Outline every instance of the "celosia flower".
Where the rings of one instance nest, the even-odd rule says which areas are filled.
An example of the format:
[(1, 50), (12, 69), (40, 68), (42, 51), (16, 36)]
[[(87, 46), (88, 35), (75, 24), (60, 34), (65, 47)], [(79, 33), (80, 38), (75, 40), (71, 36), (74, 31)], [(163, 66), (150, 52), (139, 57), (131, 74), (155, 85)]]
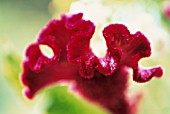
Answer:
[[(127, 68), (133, 68), (133, 80), (137, 82), (145, 82), (149, 81), (153, 77), (161, 77), (163, 73), (161, 67), (157, 67), (148, 69), (144, 69), (139, 67), (138, 62), (141, 58), (147, 57), (151, 55), (151, 51), (150, 44), (146, 37), (140, 32), (136, 32), (135, 34), (131, 34), (125, 25), (119, 24), (111, 24), (104, 28), (103, 35), (106, 41), (107, 49), (106, 55), (102, 58), (98, 58), (92, 51), (90, 47), (90, 40), (94, 34), (95, 28), (94, 24), (90, 21), (82, 20), (83, 13), (79, 13), (71, 16), (63, 15), (60, 20), (54, 20), (50, 21), (48, 25), (43, 29), (38, 37), (37, 41), (29, 46), (26, 51), (26, 56), (25, 60), (23, 64), (23, 72), (21, 77), (22, 83), (26, 86), (25, 95), (30, 99), (35, 96), (38, 91), (50, 85), (55, 83), (59, 83), (62, 81), (67, 81), (65, 82), (74, 81), (75, 83), (75, 91), (79, 92), (83, 97), (89, 100), (97, 103), (106, 108), (110, 111), (115, 114), (130, 114), (135, 113), (134, 104), (130, 104), (132, 99), (128, 99), (126, 94), (126, 90), (128, 85), (128, 74)], [(40, 50), (40, 45), (47, 45), (53, 50), (54, 56), (51, 58), (46, 57)]]

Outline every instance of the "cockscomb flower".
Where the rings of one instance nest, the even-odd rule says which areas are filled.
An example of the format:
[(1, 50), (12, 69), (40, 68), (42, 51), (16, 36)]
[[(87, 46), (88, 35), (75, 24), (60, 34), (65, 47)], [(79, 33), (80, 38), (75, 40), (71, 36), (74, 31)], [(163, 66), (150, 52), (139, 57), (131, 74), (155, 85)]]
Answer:
[[(26, 51), (26, 56), (23, 65), (23, 71), (21, 77), (22, 82), (25, 86), (25, 94), (29, 99), (33, 98), (38, 91), (48, 86), (65, 81), (66, 82), (75, 82), (74, 87), (75, 85), (74, 91), (78, 92), (82, 96), (90, 101), (97, 103), (107, 109), (114, 114), (135, 114), (135, 104), (130, 103), (132, 99), (128, 99), (126, 94), (128, 85), (128, 78), (129, 74), (127, 69), (133, 69), (133, 80), (140, 83), (149, 81), (153, 76), (158, 78), (162, 76), (163, 71), (161, 67), (158, 67), (146, 69), (139, 67), (138, 62), (141, 58), (148, 57), (151, 55), (151, 51), (150, 44), (146, 37), (140, 32), (136, 32), (135, 34), (131, 34), (125, 25), (119, 24), (111, 24), (105, 27), (103, 31), (103, 36), (106, 41), (107, 49), (106, 55), (100, 58), (95, 55), (92, 51), (90, 47), (90, 41), (95, 31), (95, 25), (91, 21), (87, 21), (82, 19), (83, 13), (78, 14), (70, 15), (62, 15), (60, 20), (55, 20), (50, 21), (46, 27), (40, 33), (36, 42), (29, 45)], [(54, 56), (50, 58), (44, 55), (40, 49), (40, 45), (45, 45), (51, 48), (54, 54)]]

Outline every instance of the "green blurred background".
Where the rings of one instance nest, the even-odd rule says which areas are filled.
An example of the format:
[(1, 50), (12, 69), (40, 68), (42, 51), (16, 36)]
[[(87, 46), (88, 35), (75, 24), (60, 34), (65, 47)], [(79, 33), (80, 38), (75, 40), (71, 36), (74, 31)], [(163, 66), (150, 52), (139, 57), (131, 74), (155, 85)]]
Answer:
[[(76, 0), (14, 0), (0, 0), (0, 64), (0, 114), (65, 114), (107, 114), (108, 112), (101, 108), (80, 98), (75, 97), (75, 95), (68, 93), (68, 86), (54, 86), (50, 88), (44, 90), (37, 95), (36, 98), (30, 101), (23, 96), (22, 91), (23, 87), (19, 79), (19, 75), (21, 72), (21, 66), (24, 56), (24, 50), (28, 44), (35, 41), (37, 35), (41, 29), (52, 17), (57, 18), (62, 13), (68, 12), (70, 8), (70, 4)], [(170, 93), (169, 89), (170, 85), (169, 70), (169, 63), (170, 52), (163, 48), (162, 48), (160, 52), (158, 48), (157, 57), (152, 57), (141, 62), (144, 66), (157, 65), (159, 64), (163, 66), (164, 70), (164, 75), (162, 79), (154, 79), (148, 83), (144, 84), (137, 84), (132, 81), (130, 87), (131, 91), (142, 91), (144, 96), (139, 107), (139, 114), (170, 114)], [(149, 12), (154, 14), (154, 19), (158, 19), (162, 29), (170, 33), (170, 21), (162, 13), (162, 8), (163, 0), (118, 0), (120, 1), (112, 0), (108, 1), (106, 0), (102, 0), (102, 3), (109, 6), (111, 4), (117, 4), (122, 5), (126, 4), (131, 5), (140, 4)], [(100, 0), (95, 0), (98, 2)]]

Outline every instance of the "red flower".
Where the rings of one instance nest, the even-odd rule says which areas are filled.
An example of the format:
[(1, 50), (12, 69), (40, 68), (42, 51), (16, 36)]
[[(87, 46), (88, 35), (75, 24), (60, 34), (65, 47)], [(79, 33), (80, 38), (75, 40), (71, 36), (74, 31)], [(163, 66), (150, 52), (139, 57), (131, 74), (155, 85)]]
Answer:
[[(128, 74), (127, 68), (133, 68), (133, 77), (134, 81), (139, 82), (144, 82), (148, 81), (153, 77), (161, 77), (163, 72), (161, 67), (157, 67), (148, 69), (143, 69), (138, 66), (138, 62), (141, 58), (150, 56), (151, 52), (150, 44), (146, 37), (140, 32), (131, 35), (126, 26), (119, 24), (111, 24), (103, 29), (103, 35), (106, 41), (107, 47), (107, 52), (104, 58), (98, 58), (92, 51), (90, 47), (90, 40), (92, 37), (95, 30), (95, 26), (92, 22), (83, 20), (82, 18), (83, 14), (80, 13), (70, 16), (63, 15), (60, 20), (52, 20), (42, 31), (39, 36), (37, 41), (29, 46), (26, 51), (26, 57), (23, 66), (23, 72), (21, 78), (22, 82), (26, 87), (25, 95), (30, 99), (40, 90), (49, 85), (63, 81), (75, 81), (76, 84), (75, 87), (78, 92), (87, 99), (97, 103), (106, 108), (115, 114), (130, 114), (135, 113), (134, 104), (130, 104), (130, 99), (128, 99), (126, 95), (126, 91), (128, 84)], [(39, 47), (41, 44), (49, 46), (54, 52), (54, 56), (51, 58), (46, 57), (41, 51)]]

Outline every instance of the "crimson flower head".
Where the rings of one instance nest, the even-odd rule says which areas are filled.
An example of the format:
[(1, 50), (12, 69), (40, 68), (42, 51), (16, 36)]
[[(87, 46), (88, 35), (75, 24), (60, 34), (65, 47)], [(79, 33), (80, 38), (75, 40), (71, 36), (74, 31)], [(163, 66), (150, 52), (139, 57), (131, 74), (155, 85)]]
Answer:
[[(86, 99), (99, 104), (114, 114), (135, 114), (135, 105), (130, 103), (132, 99), (128, 99), (126, 92), (128, 84), (128, 78), (129, 74), (127, 69), (131, 68), (133, 71), (133, 80), (141, 83), (149, 81), (153, 76), (158, 78), (162, 76), (163, 72), (162, 68), (158, 67), (145, 69), (139, 67), (138, 62), (141, 58), (148, 57), (151, 55), (151, 49), (150, 44), (146, 37), (140, 32), (136, 32), (135, 34), (131, 34), (126, 26), (122, 24), (111, 24), (105, 27), (103, 31), (103, 36), (106, 42), (107, 47), (107, 51), (105, 56), (100, 58), (95, 55), (92, 51), (90, 47), (90, 41), (95, 31), (95, 25), (91, 21), (87, 21), (82, 19), (83, 13), (71, 15), (62, 15), (60, 20), (53, 20), (49, 22), (45, 28), (44, 27), (38, 37), (36, 42), (29, 45), (26, 51), (25, 58), (23, 65), (23, 71), (21, 76), (21, 80), (25, 87), (25, 94), (29, 99), (33, 98), (38, 91), (44, 88), (53, 84), (60, 83), (61, 81), (70, 82), (75, 82), (75, 90)], [(54, 54), (54, 57), (49, 58), (42, 53), (40, 49), (40, 45), (45, 45), (51, 48)]]

